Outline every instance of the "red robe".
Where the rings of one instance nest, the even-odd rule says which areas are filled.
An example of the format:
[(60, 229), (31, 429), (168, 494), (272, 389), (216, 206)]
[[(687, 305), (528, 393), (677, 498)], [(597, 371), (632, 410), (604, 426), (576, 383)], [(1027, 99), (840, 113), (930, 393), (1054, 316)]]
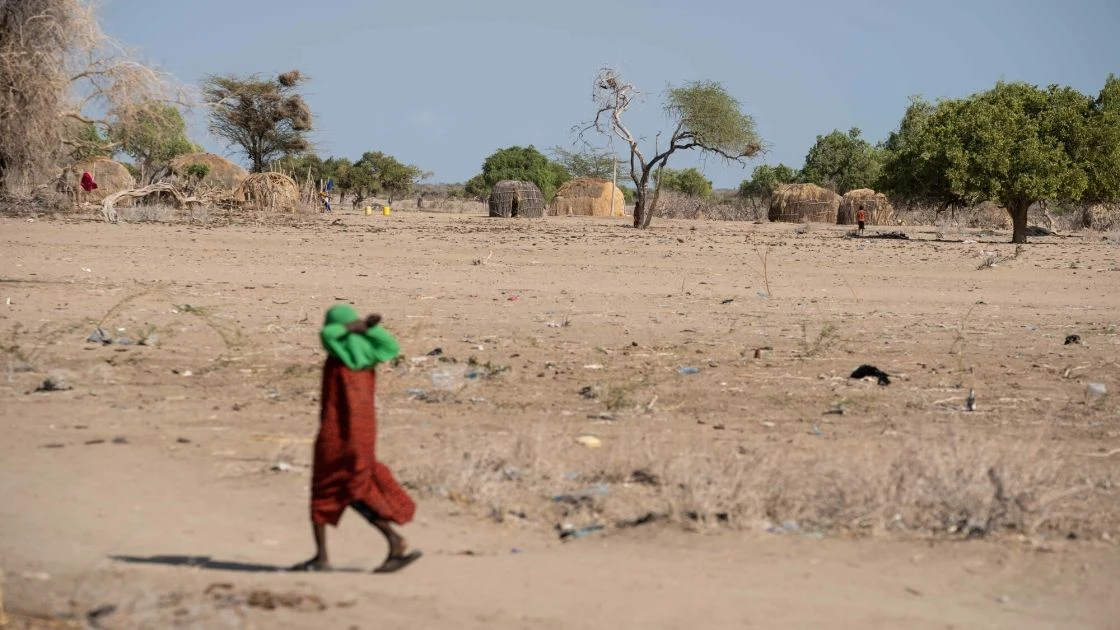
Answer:
[(386, 520), (402, 525), (412, 520), (417, 506), (387, 467), (376, 459), (376, 420), (374, 403), (376, 376), (375, 370), (350, 370), (337, 358), (329, 357), (324, 365), (322, 382), (320, 428), (315, 444), (311, 490), (311, 519), (316, 524), (337, 525), (344, 511), (352, 502), (361, 501)]
[(82, 173), (80, 184), (81, 187), (84, 191), (89, 192), (98, 188), (97, 184), (90, 173), (88, 171)]

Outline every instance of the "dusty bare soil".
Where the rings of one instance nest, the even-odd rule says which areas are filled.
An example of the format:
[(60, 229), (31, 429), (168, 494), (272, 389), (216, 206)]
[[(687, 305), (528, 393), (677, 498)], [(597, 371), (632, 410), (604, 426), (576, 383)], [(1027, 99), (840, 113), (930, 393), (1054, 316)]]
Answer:
[[(594, 627), (1117, 628), (1120, 430), (1120, 253), (1115, 242), (1094, 233), (1037, 239), (1017, 252), (1005, 234), (956, 229), (953, 242), (937, 240), (934, 228), (905, 228), (913, 240), (850, 239), (835, 226), (663, 221), (643, 233), (618, 220), (512, 220), (399, 211), (391, 216), (308, 216), (297, 226), (106, 225), (92, 220), (0, 219), (0, 565), (10, 627), (197, 628), (590, 628)], [(369, 575), (386, 549), (355, 514), (330, 534), (335, 574), (298, 576), (274, 571), (308, 556), (307, 489), (322, 353), (315, 337), (323, 309), (339, 299), (382, 314), (405, 348), (401, 362), (381, 367), (379, 385), (380, 455), (419, 497), (419, 516), (405, 531), (426, 557), (397, 576)], [(848, 377), (862, 363), (890, 373), (890, 385)], [(86, 341), (99, 326), (112, 343)]]

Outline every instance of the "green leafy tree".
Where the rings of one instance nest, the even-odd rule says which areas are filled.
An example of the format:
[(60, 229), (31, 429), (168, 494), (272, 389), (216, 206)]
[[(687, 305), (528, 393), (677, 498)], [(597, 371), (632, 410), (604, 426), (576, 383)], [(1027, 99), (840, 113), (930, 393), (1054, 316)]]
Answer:
[(110, 129), (111, 138), (119, 150), (132, 158), (142, 174), (149, 174), (179, 155), (194, 152), (198, 147), (187, 138), (186, 124), (178, 108), (174, 106), (158, 102), (144, 103), (127, 121), (120, 121)]
[(96, 125), (91, 122), (82, 122), (74, 121), (68, 126), (70, 138), (66, 145), (70, 148), (70, 158), (75, 161), (98, 157), (108, 157), (112, 154), (111, 143), (103, 137)]
[(884, 157), (883, 151), (860, 138), (861, 131), (857, 128), (852, 128), (846, 134), (836, 130), (827, 135), (817, 136), (815, 144), (810, 148), (800, 175), (802, 181), (819, 185), (843, 194), (851, 190), (873, 187), (878, 179)]
[(713, 189), (712, 182), (704, 177), (702, 173), (696, 168), (689, 168), (680, 170), (665, 168), (660, 173), (660, 184), (662, 188), (705, 199), (711, 197)]
[(483, 163), (481, 175), (466, 182), (468, 193), (485, 196), (496, 183), (503, 180), (517, 180), (533, 182), (541, 191), (547, 203), (551, 200), (559, 186), (571, 178), (564, 166), (551, 160), (531, 145), (527, 147), (515, 146), (501, 149), (487, 157)]
[(489, 194), (492, 185), (487, 183), (486, 177), (480, 173), (467, 181), (464, 186), (464, 190), (467, 195), (477, 198), (482, 198)]
[[(594, 131), (605, 135), (617, 137), (626, 142), (630, 150), (629, 173), (635, 189), (634, 224), (636, 228), (647, 228), (656, 212), (659, 189), (656, 185), (660, 180), (655, 173), (665, 168), (670, 157), (676, 152), (694, 149), (719, 157), (730, 163), (743, 164), (749, 158), (762, 153), (762, 143), (756, 132), (753, 119), (742, 111), (740, 103), (719, 83), (710, 81), (694, 82), (668, 90), (664, 110), (674, 127), (664, 143), (659, 133), (652, 153), (642, 149), (639, 137), (632, 132), (622, 118), (640, 95), (633, 84), (625, 82), (615, 70), (606, 67), (598, 73), (593, 84), (593, 99), (597, 106), (594, 118), (582, 128), (582, 132)], [(651, 177), (655, 184), (650, 190)]]
[(1120, 78), (1110, 74), (1097, 99), (1093, 102), (1090, 115), (1089, 134), (1080, 158), (1089, 164), (1088, 172), (1089, 182), (1082, 199), (1091, 203), (1114, 202), (1120, 197)]
[(305, 152), (311, 148), (306, 136), (312, 127), (311, 112), (296, 89), (306, 78), (297, 71), (291, 71), (269, 81), (256, 76), (215, 75), (205, 78), (202, 88), (205, 101), (210, 108), (210, 131), (241, 151), (249, 161), (253, 172), (262, 172), (268, 164), (282, 157)]
[(374, 194), (383, 193), (387, 195), (390, 205), (394, 198), (408, 194), (418, 182), (430, 175), (414, 165), (403, 164), (393, 157), (382, 152), (365, 152), (349, 171), (355, 174), (365, 189)]
[(1051, 86), (1047, 90), (1022, 83), (998, 83), (993, 89), (962, 99), (940, 101), (934, 106), (919, 100), (913, 101), (898, 130), (886, 141), (889, 157), (883, 180), (889, 190), (905, 198), (930, 200), (949, 205), (974, 204), (988, 199), (1006, 207), (1013, 221), (1013, 243), (1025, 243), (1028, 211), (1034, 203), (1050, 200), (1078, 201), (1088, 196), (1112, 199), (1120, 198), (1120, 182), (1109, 173), (1115, 173), (1116, 145), (1105, 146), (1120, 133), (1119, 121), (1111, 115), (1108, 91), (1117, 89), (1111, 76), (1101, 97), (1095, 100), (1067, 87)]
[(765, 164), (755, 167), (751, 179), (742, 181), (739, 187), (739, 196), (745, 198), (752, 198), (765, 199), (771, 197), (779, 186), (797, 181), (799, 173), (787, 165), (781, 163), (775, 166)]
[(581, 177), (589, 177), (611, 180), (615, 177), (618, 160), (617, 155), (605, 150), (568, 151), (560, 147), (553, 147), (550, 151), (555, 162), (561, 165), (572, 178)]

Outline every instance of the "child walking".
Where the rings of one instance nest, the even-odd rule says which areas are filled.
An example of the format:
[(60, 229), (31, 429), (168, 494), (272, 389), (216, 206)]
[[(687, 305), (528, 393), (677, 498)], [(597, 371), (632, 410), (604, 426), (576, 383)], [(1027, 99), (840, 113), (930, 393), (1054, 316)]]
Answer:
[(421, 556), (420, 551), (409, 551), (406, 540), (393, 528), (393, 524), (404, 525), (412, 520), (417, 506), (385, 465), (376, 458), (375, 367), (379, 363), (391, 360), (399, 354), (399, 342), (380, 324), (381, 316), (374, 313), (362, 319), (350, 305), (338, 304), (327, 310), (320, 336), (327, 355), (322, 375), (320, 426), (314, 449), (310, 510), (316, 553), (311, 559), (291, 567), (291, 571), (322, 571), (330, 569), (326, 540), (326, 525), (336, 526), (347, 507), (353, 508), (385, 537), (389, 547), (388, 556), (375, 573), (391, 573), (406, 567)]

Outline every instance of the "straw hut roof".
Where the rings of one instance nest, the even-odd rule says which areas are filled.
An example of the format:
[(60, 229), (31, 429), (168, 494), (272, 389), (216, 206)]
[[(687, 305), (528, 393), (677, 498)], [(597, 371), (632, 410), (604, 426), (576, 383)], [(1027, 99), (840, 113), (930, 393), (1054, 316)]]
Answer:
[(814, 184), (787, 184), (780, 186), (774, 194), (769, 208), (768, 219), (772, 222), (816, 222), (835, 223), (841, 199), (840, 195)]
[(585, 177), (571, 179), (561, 185), (549, 207), (548, 215), (553, 216), (578, 216), (621, 217), (626, 215), (626, 203), (622, 191), (609, 180)]
[(270, 208), (295, 210), (299, 206), (300, 194), (298, 185), (288, 176), (280, 173), (272, 172), (250, 174), (234, 192), (234, 198), (243, 205), (260, 209)]
[(233, 191), (248, 177), (247, 171), (240, 166), (220, 156), (210, 153), (197, 153), (178, 156), (171, 160), (168, 166), (170, 173), (181, 178), (187, 179), (186, 168), (194, 164), (206, 165), (209, 169), (209, 173), (199, 182), (201, 186), (220, 190)]
[(837, 224), (855, 224), (857, 210), (862, 206), (867, 216), (867, 225), (891, 225), (893, 221), (894, 210), (886, 196), (871, 189), (858, 189), (847, 192), (843, 197), (838, 209)]
[(489, 199), (489, 217), (529, 217), (534, 218), (543, 216), (545, 207), (543, 195), (537, 186), (531, 182), (514, 180), (503, 180), (498, 182), (493, 186)]
[[(135, 182), (129, 170), (123, 164), (104, 157), (98, 157), (77, 161), (64, 172), (63, 187), (71, 190), (80, 191), (82, 200), (99, 202), (113, 193), (132, 188)], [(88, 193), (81, 191), (80, 181), (83, 173), (88, 171), (93, 177), (99, 188)]]

